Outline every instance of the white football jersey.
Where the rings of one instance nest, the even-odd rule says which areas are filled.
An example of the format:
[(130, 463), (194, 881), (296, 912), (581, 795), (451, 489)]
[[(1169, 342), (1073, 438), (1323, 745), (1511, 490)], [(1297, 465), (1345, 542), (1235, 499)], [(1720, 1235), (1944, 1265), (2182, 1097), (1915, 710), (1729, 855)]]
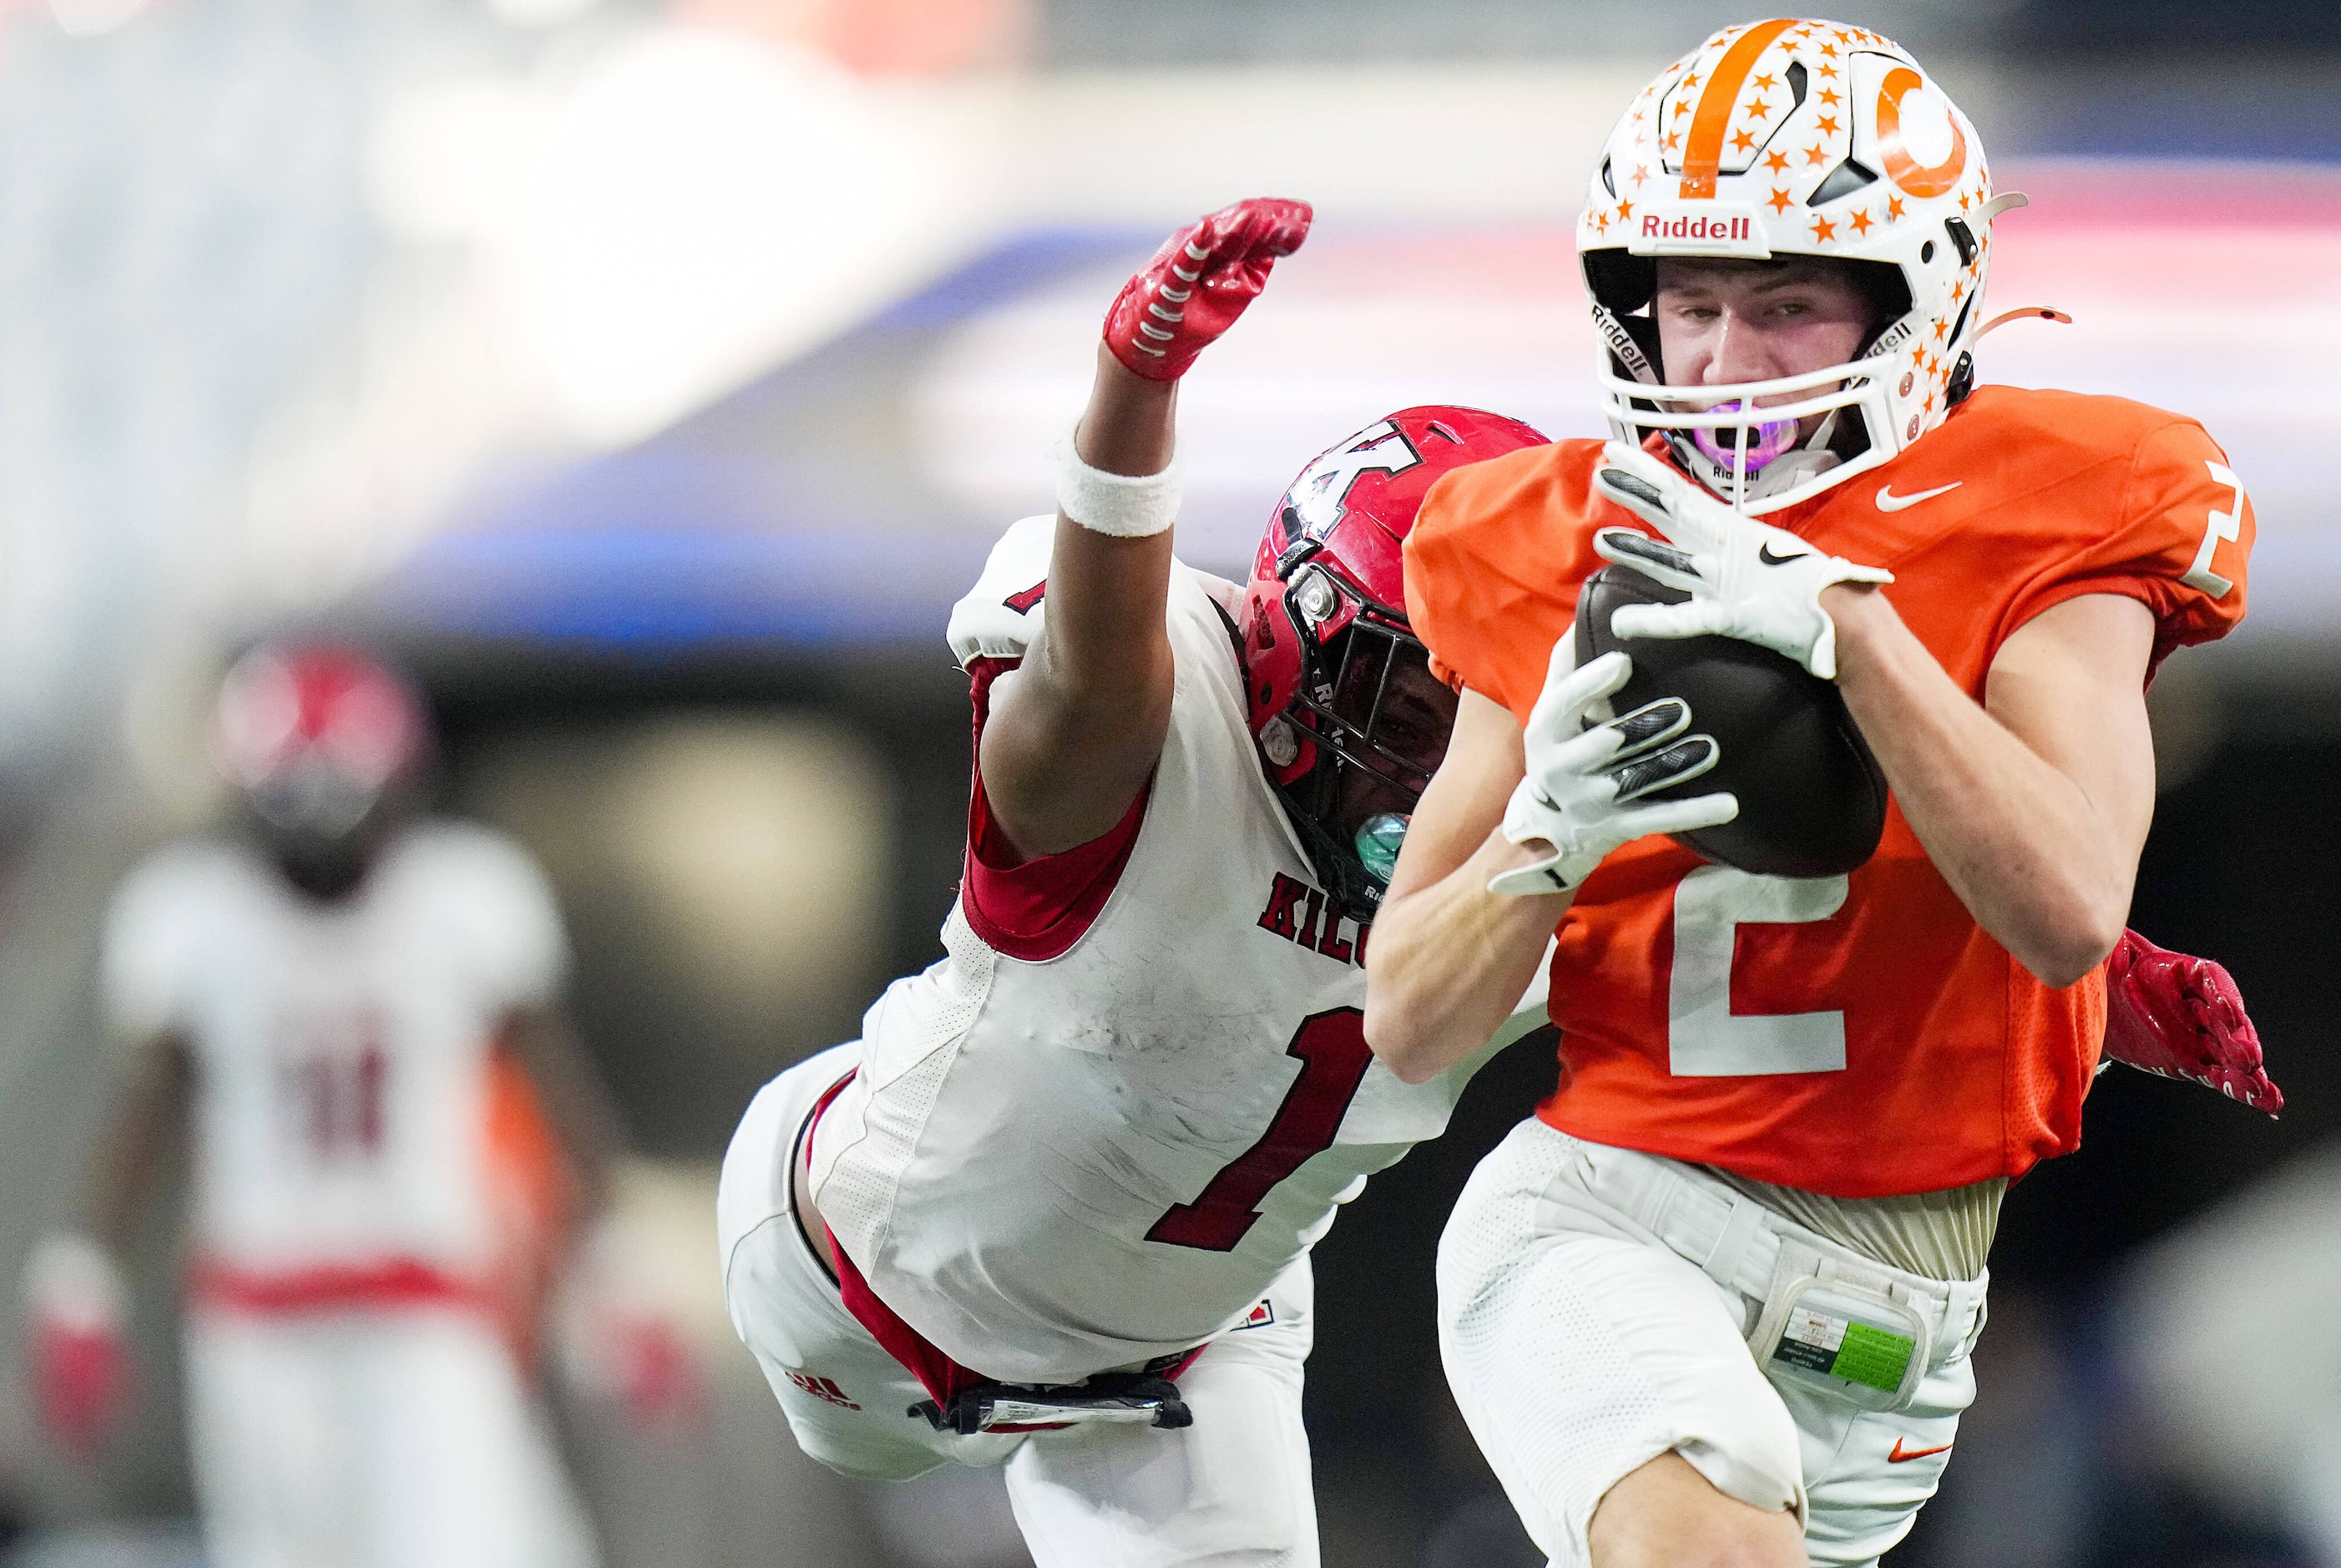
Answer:
[(413, 1262), (464, 1277), (488, 1269), (496, 1240), (487, 1183), (487, 1070), (495, 1031), (511, 1011), (551, 1001), (566, 968), (565, 939), (550, 890), (536, 866), (510, 840), (480, 826), (433, 822), (409, 830), (388, 845), (365, 880), (344, 900), (321, 903), (295, 890), (257, 851), (228, 842), (190, 841), (162, 849), (124, 881), (111, 909), (103, 954), (105, 993), (115, 1028), (128, 1039), (176, 1035), (192, 1052), (197, 1083), (191, 1219), (204, 1259), (256, 1276)]
[[(1048, 961), (1021, 961), (986, 944), (956, 904), (941, 934), (948, 956), (923, 974), (896, 982), (865, 1015), (862, 1068), (822, 1118), (811, 1162), (814, 1199), (832, 1231), (884, 1303), (958, 1363), (1001, 1380), (1060, 1383), (1192, 1347), (1241, 1318), (1372, 1174), (1441, 1130), (1475, 1061), (1421, 1085), (1405, 1085), (1370, 1054), (1363, 1034), (1365, 931), (1350, 913), (1331, 906), (1263, 773), (1248, 724), (1227, 583), (1174, 564), (1167, 613), (1177, 679), (1168, 734), (1133, 848), (1102, 908), (1070, 948)], [(960, 659), (1019, 657), (1041, 624), (1052, 518), (1016, 524), (951, 617), (951, 640)]]

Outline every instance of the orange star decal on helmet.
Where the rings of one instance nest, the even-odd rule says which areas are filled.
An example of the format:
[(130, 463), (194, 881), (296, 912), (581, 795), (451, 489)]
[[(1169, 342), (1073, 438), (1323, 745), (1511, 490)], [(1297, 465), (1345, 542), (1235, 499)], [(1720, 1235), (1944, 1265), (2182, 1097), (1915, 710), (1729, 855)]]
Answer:
[(1771, 91), (1777, 86), (1778, 78), (1769, 73), (1751, 78), (1751, 85), (1759, 91)]
[(1760, 120), (1768, 116), (1769, 112), (1768, 103), (1759, 97), (1751, 101), (1747, 106), (1747, 111), (1752, 119)]
[(1638, 165), (1632, 178), (1634, 184), (1638, 189), (1649, 178), (1649, 172), (1647, 166)]
[(1826, 105), (1834, 106), (1841, 101), (1841, 95), (1833, 90), (1825, 88), (1818, 95), (1820, 102)]
[(1773, 191), (1770, 198), (1765, 205), (1771, 206), (1776, 213), (1783, 212), (1794, 203), (1785, 189), (1777, 187)]
[(1680, 140), (1679, 135), (1670, 133), (1664, 137), (1662, 144), (1662, 152), (1673, 152), (1677, 150)]
[(1682, 78), (1680, 85), (1687, 90), (1697, 86), (1700, 78), (1696, 73), (1688, 74)]
[(1620, 220), (1629, 219), (1632, 215), (1633, 206), (1631, 201), (1621, 199), (1619, 204), (1618, 214)]
[(1825, 63), (1818, 68), (1818, 75), (1825, 79), (1836, 78), (1839, 74), (1837, 68), (1831, 65)]
[(1914, 366), (1923, 366), (1927, 356), (1926, 348), (1922, 345), (1912, 349), (1912, 358)]
[(1757, 139), (1744, 128), (1733, 135), (1732, 140), (1735, 150), (1745, 152), (1752, 148)]
[(1873, 221), (1866, 211), (1858, 211), (1850, 215), (1848, 222), (1858, 235), (1866, 235), (1873, 225)]
[(1689, 99), (1677, 99), (1672, 113), (1678, 118), (1689, 113), (1690, 109), (1690, 104)]
[(1831, 240), (1835, 237), (1836, 225), (1827, 219), (1817, 216), (1814, 220), (1814, 230), (1812, 237), (1817, 242), (1824, 242)]
[(1818, 118), (1817, 125), (1821, 134), (1833, 136), (1838, 129), (1838, 121), (1833, 116), (1825, 115)]
[(1837, 57), (1838, 51), (1834, 44), (1824, 42), (1820, 46), (1820, 53), (1827, 58), (1833, 59)]
[(1786, 155), (1776, 150), (1768, 152), (1765, 158), (1766, 166), (1770, 172), (1778, 173), (1785, 172), (1788, 166), (1788, 160)]
[(1806, 150), (1808, 165), (1818, 165), (1826, 162), (1828, 157), (1828, 152), (1825, 146), (1816, 145)]
[(1888, 197), (1888, 221), (1898, 220), (1905, 215), (1905, 198), (1896, 195)]

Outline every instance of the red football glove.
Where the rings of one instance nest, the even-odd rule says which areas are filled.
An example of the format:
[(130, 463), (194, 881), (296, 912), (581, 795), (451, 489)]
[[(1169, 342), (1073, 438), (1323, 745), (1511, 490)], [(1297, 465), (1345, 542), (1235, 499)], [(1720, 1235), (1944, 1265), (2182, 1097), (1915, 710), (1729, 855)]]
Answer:
[(672, 1275), (671, 1261), (658, 1233), (641, 1223), (604, 1215), (582, 1240), (560, 1292), (554, 1313), (554, 1343), (562, 1370), (570, 1385), (621, 1409), (638, 1432), (672, 1432), (704, 1423), (712, 1409), (710, 1379), (694, 1340), (666, 1282)]
[(116, 1268), (102, 1249), (83, 1235), (52, 1234), (36, 1245), (28, 1262), (25, 1281), (29, 1359), (36, 1405), (51, 1438), (77, 1459), (90, 1459), (114, 1425), (127, 1390), (127, 1356), (124, 1327), (125, 1293)]
[(2202, 1084), (2274, 1116), (2283, 1109), (2283, 1095), (2266, 1073), (2261, 1044), (2233, 979), (2219, 963), (2164, 950), (2132, 931), (2127, 931), (2107, 963), (2107, 1023), (2105, 1049), (2108, 1057), (2155, 1074)]
[(1232, 205), (1175, 234), (1124, 286), (1104, 318), (1103, 340), (1118, 360), (1134, 374), (1150, 380), (1172, 381), (1182, 375), (1200, 351), (1222, 335), (1264, 287), (1275, 261), (1299, 248), (1308, 233), (1313, 213), (1306, 203), (1270, 198), (1253, 198)]

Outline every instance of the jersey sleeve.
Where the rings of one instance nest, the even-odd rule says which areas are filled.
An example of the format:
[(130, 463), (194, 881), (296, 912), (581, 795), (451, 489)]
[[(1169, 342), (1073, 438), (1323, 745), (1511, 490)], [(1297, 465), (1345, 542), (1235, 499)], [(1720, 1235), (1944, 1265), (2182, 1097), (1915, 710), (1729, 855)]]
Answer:
[(1522, 451), (1455, 470), (1436, 482), (1427, 494), (1404, 546), (1406, 595), (1410, 626), (1429, 649), (1431, 671), (1455, 689), (1468, 688), (1502, 704), (1524, 721), (1540, 692), (1554, 642), (1572, 623), (1577, 589), (1589, 569), (1590, 528), (1580, 505), (1571, 504), (1590, 462), (1569, 447), (1599, 444), (1578, 443)]
[(2243, 618), (2246, 605), (2248, 561), (2256, 529), (2251, 505), (2224, 453), (2198, 424), (2176, 419), (2147, 434), (2137, 447), (2111, 530), (2085, 540), (2026, 589), (2011, 605), (2005, 631), (2010, 633), (2055, 604), (2088, 594), (2111, 594), (2138, 599), (2152, 612), (2157, 624), (2152, 660), (2156, 665), (2173, 649), (2221, 638)]
[(183, 850), (167, 850), (137, 866), (119, 885), (107, 912), (101, 943), (100, 964), (102, 1002), (109, 1028), (123, 1041), (140, 1042), (181, 1029), (189, 1024), (191, 983), (202, 962), (210, 904), (203, 895), (201, 866)]
[(463, 957), (487, 1006), (517, 1009), (546, 1005), (557, 999), (567, 978), (571, 951), (551, 883), (532, 857), (513, 841), (487, 828), (467, 824), (449, 830), (442, 872), (453, 928), (463, 944)]
[(1463, 629), (1469, 624), (1461, 613), (1462, 589), (1469, 575), (1462, 526), (1463, 503), (1449, 483), (1456, 476), (1451, 473), (1436, 481), (1421, 504), (1414, 525), (1404, 544), (1404, 583), (1410, 626), (1427, 647), (1432, 674), (1458, 691), (1469, 686), (1488, 695), (1488, 676), (1484, 669), (1476, 683), (1471, 670), (1479, 662)]
[(965, 669), (979, 660), (1020, 660), (1043, 626), (1046, 589), (1056, 522), (1053, 514), (1025, 518), (1012, 524), (994, 546), (974, 587), (952, 607), (945, 634), (957, 662)]

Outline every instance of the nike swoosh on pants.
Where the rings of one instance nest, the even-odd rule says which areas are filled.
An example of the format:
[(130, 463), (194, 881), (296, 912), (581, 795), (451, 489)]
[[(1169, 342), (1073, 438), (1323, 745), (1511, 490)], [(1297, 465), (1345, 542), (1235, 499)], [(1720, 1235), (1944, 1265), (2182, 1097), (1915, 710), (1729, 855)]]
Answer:
[(1954, 1447), (1952, 1443), (1915, 1450), (1905, 1450), (1904, 1440), (1898, 1437), (1888, 1459), (1888, 1463), (1904, 1463), (1945, 1453)]

